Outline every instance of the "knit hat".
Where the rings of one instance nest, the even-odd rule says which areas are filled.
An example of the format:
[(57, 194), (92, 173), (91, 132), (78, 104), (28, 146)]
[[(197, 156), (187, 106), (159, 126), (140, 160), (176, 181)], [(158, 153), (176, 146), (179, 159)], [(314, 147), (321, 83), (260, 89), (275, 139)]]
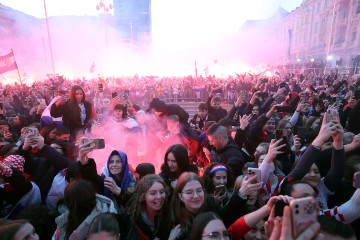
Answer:
[(149, 107), (149, 109), (154, 109), (158, 112), (165, 112), (166, 110), (166, 106), (165, 102), (164, 102), (157, 98), (155, 98), (150, 102)]
[(24, 165), (25, 161), (24, 157), (23, 157), (19, 155), (10, 155), (3, 160), (3, 164), (9, 167), (9, 168), (16, 169), (22, 173), (24, 173)]

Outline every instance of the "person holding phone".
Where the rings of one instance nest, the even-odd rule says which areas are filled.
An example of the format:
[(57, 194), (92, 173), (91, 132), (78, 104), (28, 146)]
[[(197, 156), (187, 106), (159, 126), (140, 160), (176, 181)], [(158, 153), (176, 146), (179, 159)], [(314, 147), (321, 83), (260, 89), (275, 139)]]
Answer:
[(70, 95), (69, 99), (62, 96), (54, 103), (51, 107), (50, 113), (52, 117), (62, 117), (63, 122), (64, 126), (68, 127), (71, 133), (72, 139), (75, 139), (76, 134), (79, 132), (83, 132), (89, 125), (89, 121), (94, 118), (96, 114), (91, 103), (87, 101), (85, 97), (85, 93), (81, 86), (75, 84), (70, 91)]
[(231, 176), (229, 176), (227, 168), (224, 165), (216, 163), (210, 163), (205, 170), (204, 173), (202, 180), (203, 180), (205, 191), (207, 194), (212, 195), (216, 202), (220, 204), (221, 205), (226, 205), (229, 200), (231, 196), (232, 192), (229, 192), (228, 187), (233, 180)]
[(88, 158), (86, 155), (94, 149), (94, 139), (90, 139), (85, 143), (80, 145), (79, 148), (81, 149), (79, 157), (79, 164), (82, 174), (84, 178), (90, 181), (96, 186), (98, 193), (103, 195), (114, 201), (118, 210), (122, 209), (126, 204), (129, 198), (129, 196), (133, 191), (136, 182), (136, 178), (134, 174), (130, 172), (129, 168), (127, 155), (123, 152), (115, 150), (112, 151), (101, 171), (101, 175), (97, 175), (97, 169), (95, 160), (92, 158)]

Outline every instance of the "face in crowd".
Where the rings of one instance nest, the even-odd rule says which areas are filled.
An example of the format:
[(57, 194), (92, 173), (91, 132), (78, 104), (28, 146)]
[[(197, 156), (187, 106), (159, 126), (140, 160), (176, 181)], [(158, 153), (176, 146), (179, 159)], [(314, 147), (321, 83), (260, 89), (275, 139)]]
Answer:
[(166, 194), (164, 186), (162, 183), (155, 181), (152, 185), (147, 191), (145, 195), (146, 209), (148, 211), (156, 212), (160, 211), (164, 203), (166, 196)]
[(213, 178), (212, 176), (212, 181), (214, 186), (218, 186), (222, 185), (226, 186), (227, 184), (227, 180), (228, 180), (227, 176), (227, 172), (225, 171), (217, 171), (216, 173), (215, 171)]
[(109, 160), (109, 170), (111, 174), (115, 176), (119, 176), (121, 174), (123, 166), (123, 162), (119, 155), (112, 155)]
[(204, 202), (204, 192), (203, 188), (201, 184), (198, 180), (192, 180), (188, 182), (187, 182), (178, 196), (183, 203), (186, 209), (191, 212), (195, 214), (200, 209)]

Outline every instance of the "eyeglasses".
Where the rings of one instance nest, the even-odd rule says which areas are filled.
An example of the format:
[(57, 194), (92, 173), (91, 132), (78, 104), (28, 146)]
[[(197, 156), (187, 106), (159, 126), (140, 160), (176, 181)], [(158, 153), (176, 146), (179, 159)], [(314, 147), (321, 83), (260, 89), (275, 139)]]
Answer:
[(204, 190), (201, 188), (197, 189), (195, 191), (191, 190), (187, 190), (183, 192), (181, 192), (189, 197), (194, 197), (195, 193), (196, 193), (199, 197), (201, 193), (202, 194)]
[(223, 231), (222, 233), (218, 232), (211, 232), (211, 233), (207, 235), (203, 235), (202, 237), (208, 237), (210, 239), (216, 240), (220, 240), (224, 239), (225, 240), (229, 240), (231, 236), (229, 231)]

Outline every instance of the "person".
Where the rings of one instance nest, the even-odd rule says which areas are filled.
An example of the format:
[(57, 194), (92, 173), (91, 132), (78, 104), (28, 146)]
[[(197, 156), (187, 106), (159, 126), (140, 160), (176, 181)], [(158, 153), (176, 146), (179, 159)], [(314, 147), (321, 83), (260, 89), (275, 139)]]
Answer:
[(41, 203), (41, 195), (39, 187), (36, 184), (25, 177), (24, 170), (25, 159), (19, 155), (10, 155), (0, 162), (0, 183), (2, 186), (0, 189), (0, 217), (3, 218), (12, 219), (18, 213), (23, 209), (28, 206), (36, 205)]
[(101, 213), (94, 218), (90, 225), (88, 233), (87, 240), (107, 239), (108, 240), (119, 240), (120, 238), (120, 232), (117, 220), (115, 215), (111, 213)]
[[(174, 226), (169, 239), (186, 239), (190, 236), (192, 223), (194, 218), (201, 213), (208, 211), (214, 211), (221, 217), (225, 224), (225, 226), (229, 226), (237, 219), (244, 214), (247, 198), (246, 196), (261, 188), (261, 183), (257, 184), (243, 184), (241, 188), (235, 191), (228, 203), (223, 207), (218, 205), (212, 198), (205, 195), (200, 179), (195, 173), (185, 172), (179, 178), (173, 193), (170, 207), (171, 211), (171, 225)], [(254, 178), (250, 179), (254, 181)]]
[(71, 89), (69, 95), (70, 95), (68, 100), (66, 97), (61, 97), (53, 104), (51, 108), (50, 113), (52, 117), (62, 117), (63, 123), (64, 126), (68, 127), (74, 140), (75, 136), (78, 132), (84, 131), (89, 125), (90, 120), (95, 117), (92, 104), (86, 100), (84, 91), (80, 85), (74, 85)]
[(117, 213), (113, 202), (109, 199), (101, 195), (96, 194), (94, 187), (92, 186), (90, 182), (83, 180), (77, 180), (69, 182), (65, 189), (64, 200), (67, 209), (68, 210), (55, 219), (57, 226), (54, 238), (58, 240), (69, 239), (85, 239), (89, 230), (89, 226), (92, 221), (98, 214), (106, 212)]
[(0, 239), (3, 240), (24, 240), (22, 239), (31, 240), (37, 240), (40, 238), (39, 237), (35, 231), (34, 227), (26, 220), (22, 219), (16, 220), (1, 220), (0, 218)]
[(175, 188), (178, 177), (184, 172), (188, 172), (190, 171), (196, 173), (198, 171), (196, 166), (190, 163), (187, 150), (182, 144), (176, 144), (169, 147), (165, 153), (164, 162), (161, 167), (161, 173), (159, 174), (164, 180), (168, 187)]
[(232, 176), (236, 177), (242, 174), (243, 165), (247, 162), (244, 161), (245, 157), (236, 143), (231, 139), (228, 136), (226, 128), (218, 124), (213, 124), (207, 131), (207, 136), (211, 145), (215, 147), (214, 158), (211, 162), (217, 162), (217, 163), (225, 165), (229, 171), (232, 175)]
[[(287, 180), (285, 182), (292, 180), (302, 180), (307, 183), (316, 190), (316, 197), (319, 202), (321, 211), (327, 209), (328, 209), (327, 200), (328, 196), (333, 195), (337, 187), (340, 183), (339, 179), (343, 178), (345, 170), (345, 155), (343, 141), (343, 129), (340, 123), (338, 122), (327, 121), (327, 113), (325, 113), (319, 134), (298, 161), (298, 162), (294, 169), (286, 176)], [(333, 147), (331, 161), (331, 168), (325, 177), (321, 177), (318, 167), (314, 162), (321, 152), (321, 147), (331, 136), (333, 139)]]
[(80, 153), (79, 164), (83, 177), (94, 184), (99, 193), (113, 200), (119, 210), (126, 205), (126, 201), (128, 200), (128, 194), (133, 191), (136, 181), (136, 177), (130, 172), (128, 162), (127, 155), (123, 152), (115, 150), (111, 152), (106, 164), (101, 170), (101, 176), (98, 175), (96, 169), (96, 161), (92, 158), (87, 158), (87, 153), (93, 150), (93, 146), (92, 144), (93, 140), (89, 140), (87, 143), (80, 145)]
[(209, 115), (211, 115), (214, 120), (214, 121), (218, 122), (221, 119), (227, 116), (227, 110), (221, 107), (221, 99), (219, 96), (215, 96), (215, 94), (213, 90), (205, 103), (208, 105), (208, 111)]
[(203, 127), (207, 124), (206, 123), (213, 120), (212, 116), (209, 115), (208, 110), (208, 105), (205, 103), (200, 103), (198, 106), (198, 113), (194, 115), (194, 116), (190, 121), (190, 126), (199, 134), (203, 131)]
[(221, 219), (214, 213), (212, 212), (207, 212), (205, 213), (199, 214), (194, 220), (191, 232), (190, 239), (191, 240), (197, 240), (201, 239), (205, 240), (210, 239), (221, 239), (228, 240), (230, 239), (230, 235)]
[[(223, 205), (224, 205), (228, 202), (230, 198), (232, 193), (228, 188), (231, 186), (232, 178), (229, 174), (227, 168), (223, 165), (216, 163), (210, 163), (205, 170), (204, 173), (202, 180), (203, 180), (204, 188), (206, 193), (213, 196), (216, 201), (217, 202)], [(221, 187), (220, 190), (216, 190), (217, 188), (215, 187)]]
[(137, 181), (137, 183), (140, 179), (149, 174), (155, 174), (155, 168), (153, 164), (151, 163), (141, 163), (137, 165), (135, 170), (135, 174)]
[(118, 214), (117, 217), (119, 225), (121, 238), (124, 239), (168, 239), (170, 233), (169, 220), (170, 221), (167, 194), (168, 196), (168, 189), (163, 179), (159, 175), (153, 174), (149, 174), (140, 179), (139, 183), (135, 187), (134, 192), (125, 210), (125, 214)]
[(55, 140), (56, 136), (57, 126), (55, 125), (46, 125), (40, 129), (40, 134), (45, 140), (45, 144), (49, 144), (51, 141)]

